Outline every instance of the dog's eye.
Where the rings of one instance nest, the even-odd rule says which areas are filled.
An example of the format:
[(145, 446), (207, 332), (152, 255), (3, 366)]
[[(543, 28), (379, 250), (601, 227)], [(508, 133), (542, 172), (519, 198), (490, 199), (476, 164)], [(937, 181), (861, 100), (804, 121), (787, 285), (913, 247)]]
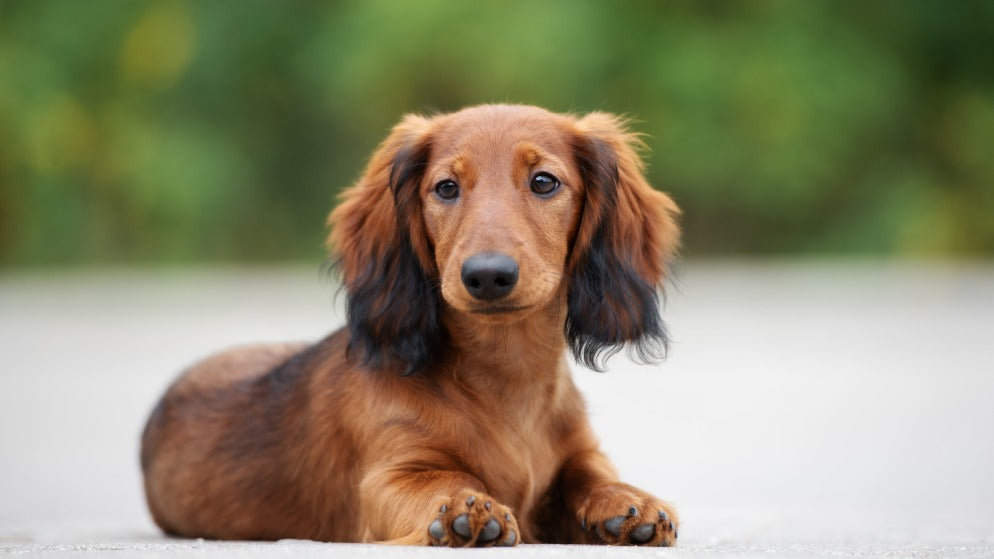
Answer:
[(452, 179), (448, 179), (438, 182), (435, 186), (435, 193), (441, 198), (445, 200), (451, 200), (457, 198), (459, 194), (459, 186)]
[(540, 195), (547, 195), (552, 193), (558, 189), (560, 185), (560, 181), (554, 176), (548, 173), (542, 172), (538, 173), (532, 178), (530, 187), (533, 192)]

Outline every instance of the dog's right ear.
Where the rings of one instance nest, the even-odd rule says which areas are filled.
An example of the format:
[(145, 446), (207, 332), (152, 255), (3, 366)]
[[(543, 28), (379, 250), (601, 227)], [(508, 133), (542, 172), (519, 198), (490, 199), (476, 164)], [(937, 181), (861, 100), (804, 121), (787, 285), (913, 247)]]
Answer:
[(433, 353), (441, 346), (442, 330), (438, 319), (440, 300), (436, 267), (422, 219), (419, 186), (431, 152), (431, 120), (408, 114), (376, 150), (360, 180), (342, 194), (340, 204), (331, 214), (328, 221), (331, 231), (328, 241), (334, 263), (340, 269), (348, 297), (347, 315), (350, 332), (349, 355), (372, 369), (392, 368), (405, 375), (423, 370), (433, 359)]

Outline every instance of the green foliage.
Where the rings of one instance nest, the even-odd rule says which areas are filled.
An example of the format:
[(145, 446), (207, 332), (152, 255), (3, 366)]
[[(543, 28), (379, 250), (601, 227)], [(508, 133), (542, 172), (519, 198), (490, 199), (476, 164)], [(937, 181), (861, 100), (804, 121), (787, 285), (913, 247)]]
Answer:
[(684, 207), (686, 253), (945, 255), (992, 255), (994, 245), (994, 2), (939, 3), (922, 1), (597, 2), (592, 0), (504, 1), (209, 2), (88, 0), (0, 1), (0, 263), (11, 265), (56, 263), (316, 259), (323, 255), (324, 219), (338, 191), (356, 178), (373, 147), (404, 112), (445, 111), (483, 102), (535, 103), (556, 111), (604, 110), (629, 115), (647, 136), (650, 179)]

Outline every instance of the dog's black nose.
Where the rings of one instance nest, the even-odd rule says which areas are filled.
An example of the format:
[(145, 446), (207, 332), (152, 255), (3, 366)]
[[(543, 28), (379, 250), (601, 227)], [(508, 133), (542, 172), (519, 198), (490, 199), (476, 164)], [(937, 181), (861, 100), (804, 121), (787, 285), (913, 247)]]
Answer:
[(468, 291), (474, 298), (482, 300), (494, 300), (507, 295), (514, 287), (518, 279), (518, 266), (515, 260), (506, 254), (495, 252), (484, 252), (472, 256), (463, 263), (461, 270), (462, 281)]

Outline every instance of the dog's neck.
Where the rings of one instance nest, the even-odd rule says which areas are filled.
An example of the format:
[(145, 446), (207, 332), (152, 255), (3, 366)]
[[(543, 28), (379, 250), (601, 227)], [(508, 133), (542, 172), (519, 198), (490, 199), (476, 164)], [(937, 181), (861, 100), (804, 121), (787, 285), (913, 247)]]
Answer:
[(518, 321), (504, 324), (483, 321), (479, 317), (446, 308), (443, 312), (443, 323), (459, 361), (454, 363), (455, 372), (462, 382), (476, 389), (498, 390), (502, 393), (513, 392), (516, 386), (534, 389), (537, 384), (557, 385), (568, 372), (565, 355), (566, 343), (564, 332), (566, 316), (566, 303), (564, 295)]

